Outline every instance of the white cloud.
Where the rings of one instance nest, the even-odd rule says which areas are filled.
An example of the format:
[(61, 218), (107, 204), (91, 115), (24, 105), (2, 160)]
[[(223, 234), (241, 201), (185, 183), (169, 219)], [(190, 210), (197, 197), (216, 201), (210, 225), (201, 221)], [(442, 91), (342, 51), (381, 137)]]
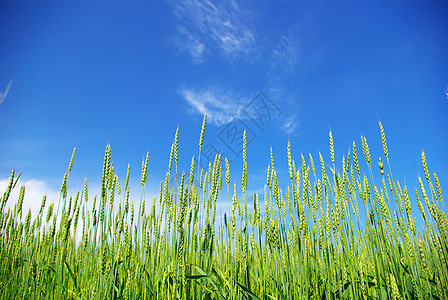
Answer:
[(219, 90), (207, 89), (198, 90), (190, 89), (183, 89), (180, 93), (188, 104), (197, 112), (201, 114), (207, 114), (207, 118), (211, 123), (219, 126), (230, 122), (236, 118), (240, 117), (240, 113), (244, 106), (244, 101), (242, 98), (234, 96), (229, 92), (223, 92)]
[(182, 25), (178, 27), (178, 39), (176, 42), (181, 51), (189, 53), (195, 63), (203, 62), (205, 53), (217, 46), (223, 54), (232, 58), (250, 53), (255, 48), (255, 39), (254, 35), (247, 25), (247, 21), (244, 14), (240, 9), (235, 1), (227, 1), (216, 3), (216, 4), (209, 0), (188, 0), (184, 1), (170, 1), (174, 7), (174, 11)]
[[(29, 208), (30, 210), (31, 208), (32, 216), (36, 216), (38, 212), (44, 195), (47, 195), (46, 204), (47, 208), (51, 202), (55, 203), (55, 208), (56, 210), (59, 197), (60, 191), (53, 189), (49, 186), (47, 182), (41, 180), (33, 179), (29, 180), (25, 180), (19, 179), (15, 187), (11, 192), (8, 202), (6, 204), (6, 210), (8, 206), (12, 208), (18, 202), (21, 186), (25, 185), (25, 191), (24, 198), (22, 206), (22, 210), (23, 218), (27, 213)], [(0, 192), (2, 197), (9, 183), (9, 178), (0, 180)]]
[(284, 134), (290, 135), (294, 134), (299, 124), (299, 122), (297, 119), (297, 114), (295, 114), (289, 117), (284, 120), (282, 126), (282, 130), (286, 133)]
[[(243, 97), (234, 95), (232, 92), (225, 92), (220, 89), (205, 88), (200, 90), (194, 89), (184, 89), (179, 92), (189, 105), (194, 113), (197, 113), (201, 115), (207, 114), (207, 121), (218, 126), (224, 125), (231, 122), (237, 118), (240, 119), (247, 119), (248, 116), (243, 112), (247, 104), (249, 99), (244, 99)], [(298, 113), (287, 117), (281, 121), (280, 128), (286, 135), (295, 135), (298, 127), (300, 123), (298, 119)], [(281, 89), (273, 90), (273, 94), (278, 94), (276, 98), (282, 97), (288, 99), (290, 99), (283, 94)]]
[(2, 103), (5, 99), (7, 95), (12, 84), (12, 81), (10, 81), (7, 86), (4, 92), (0, 92), (0, 104), (2, 104)]
[(201, 42), (197, 36), (193, 36), (185, 27), (178, 27), (178, 32), (184, 37), (180, 40), (176, 41), (176, 44), (182, 52), (186, 52), (189, 53), (193, 61), (193, 63), (198, 64), (202, 63), (204, 60), (205, 48), (205, 44)]
[(280, 40), (276, 44), (273, 50), (273, 66), (279, 66), (287, 73), (294, 71), (295, 67), (299, 60), (299, 44), (297, 36), (298, 36), (296, 26), (292, 26), (292, 27), (288, 29), (286, 33), (280, 37)]
[[(37, 179), (23, 180), (20, 178), (10, 195), (6, 204), (5, 211), (17, 204), (20, 192), (22, 186), (25, 186), (25, 192), (22, 207), (22, 221), (27, 214), (29, 209), (31, 209), (32, 219), (36, 217), (39, 211), (42, 201), (44, 195), (46, 195), (46, 203), (44, 211), (44, 217), (51, 202), (54, 203), (54, 214), (58, 209), (60, 194), (60, 188), (54, 188), (46, 181)], [(134, 202), (135, 215), (137, 215), (140, 203), (141, 192), (140, 179), (130, 179), (129, 185), (130, 187), (130, 202)], [(92, 211), (95, 193), (97, 196), (96, 205), (98, 209), (101, 192), (101, 184), (92, 183), (88, 183), (88, 197), (87, 210)], [(145, 209), (146, 213), (150, 213), (150, 209), (155, 195), (158, 203), (159, 198), (158, 185), (150, 185), (150, 191), (145, 193), (146, 205)], [(81, 186), (77, 189), (69, 187), (67, 193), (67, 200), (72, 196), (73, 200), (78, 192), (82, 193), (84, 186)], [(0, 196), (2, 197), (9, 183), (9, 178), (0, 179)], [(119, 202), (125, 199), (123, 193), (120, 197), (116, 189), (114, 208), (114, 213), (118, 212)], [(62, 209), (62, 201), (60, 209)], [(70, 186), (70, 180), (68, 185)]]

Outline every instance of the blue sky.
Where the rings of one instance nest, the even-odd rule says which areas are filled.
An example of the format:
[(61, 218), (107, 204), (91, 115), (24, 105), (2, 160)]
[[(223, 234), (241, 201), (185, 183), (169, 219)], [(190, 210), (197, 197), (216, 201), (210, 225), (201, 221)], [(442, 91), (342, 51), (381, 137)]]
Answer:
[(243, 127), (249, 132), (250, 142), (248, 149), (249, 190), (262, 190), (272, 145), (279, 177), (284, 177), (284, 190), (288, 181), (286, 147), (289, 139), (294, 158), (299, 164), (301, 155), (311, 153), (317, 163), (319, 150), (329, 163), (328, 131), (332, 130), (335, 139), (336, 159), (339, 163), (356, 140), (359, 154), (362, 158), (360, 135), (366, 136), (375, 166), (379, 156), (383, 157), (378, 124), (380, 119), (385, 128), (394, 177), (413, 191), (417, 184), (417, 174), (423, 175), (420, 153), (425, 150), (431, 173), (437, 172), (444, 192), (448, 193), (448, 101), (445, 91), (448, 85), (448, 5), (443, 1), (212, 1), (199, 0), (179, 1), (130, 1), (118, 0), (68, 1), (2, 1), (0, 5), (0, 90), (4, 94), (11, 80), (10, 90), (0, 106), (0, 181), (4, 186), (12, 169), (23, 172), (21, 182), (27, 186), (26, 204), (39, 203), (44, 192), (56, 198), (73, 149), (78, 149), (69, 185), (74, 190), (81, 189), (85, 176), (93, 190), (99, 185), (105, 146), (110, 142), (115, 169), (123, 180), (129, 163), (137, 194), (142, 160), (149, 150), (149, 181), (146, 194), (158, 194), (159, 185), (167, 170), (170, 149), (176, 129), (180, 126), (180, 147), (179, 170), (188, 170), (193, 154), (197, 157), (199, 137), (203, 114), (209, 114), (204, 148), (217, 149), (228, 156), (236, 182), (240, 183), (241, 148), (231, 135)]

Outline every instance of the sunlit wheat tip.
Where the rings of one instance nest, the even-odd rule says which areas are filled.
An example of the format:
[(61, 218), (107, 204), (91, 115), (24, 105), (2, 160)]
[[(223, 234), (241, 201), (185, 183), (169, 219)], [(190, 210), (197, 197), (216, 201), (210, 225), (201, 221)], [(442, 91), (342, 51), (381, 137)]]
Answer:
[(25, 194), (25, 188), (24, 184), (21, 188), (19, 195), (19, 197), (17, 205), (17, 214), (20, 215), (20, 219), (22, 216), (22, 207)]
[(44, 195), (42, 199), (41, 205), (39, 211), (38, 215), (39, 214), (43, 214), (42, 213), (45, 207), (47, 196), (48, 195)]
[(360, 176), (360, 171), (358, 159), (357, 154), (356, 148), (356, 144), (354, 140), (353, 142), (352, 151), (353, 158), (355, 169), (358, 175), (359, 178)]
[(73, 150), (69, 165), (68, 169), (68, 173), (70, 173), (72, 168), (75, 155), (76, 151), (76, 146)]
[(293, 178), (292, 163), (291, 153), (290, 144), (290, 143), (288, 139), (287, 150), (288, 167), (290, 179), (292, 182)]
[(434, 175), (434, 179), (436, 184), (436, 188), (437, 190), (438, 196), (441, 202), (442, 202), (442, 192), (440, 183), (438, 178), (436, 174), (437, 173), (432, 174)]
[(329, 136), (330, 151), (331, 161), (334, 166), (335, 160), (334, 147), (333, 136), (331, 131), (330, 129)]
[(201, 148), (203, 143), (205, 131), (206, 124), (207, 114), (205, 114), (203, 120), (201, 132), (200, 136), (199, 147)]
[(194, 184), (193, 183), (194, 177), (194, 172), (195, 164), (194, 157), (193, 155), (191, 162), (190, 168), (189, 181), (190, 185)]
[(421, 153), (421, 155), (422, 163), (425, 176), (426, 179), (429, 183), (430, 179), (430, 176), (427, 164), (425, 154), (423, 150)]
[(226, 170), (225, 177), (227, 188), (229, 188), (230, 180), (230, 169), (229, 162), (226, 156), (225, 159), (225, 168)]
[(177, 127), (175, 136), (174, 145), (174, 155), (176, 164), (178, 163), (179, 149), (179, 127)]
[(172, 168), (173, 157), (174, 153), (174, 144), (171, 145), (170, 156), (169, 161), (168, 172), (171, 172)]
[(242, 156), (243, 154), (243, 162), (247, 161), (246, 160), (247, 152), (247, 139), (246, 130), (244, 130), (243, 135), (243, 151)]
[(67, 196), (67, 172), (66, 174), (65, 172), (64, 177), (61, 189), (61, 195), (64, 200)]
[(383, 127), (381, 121), (379, 123), (381, 135), (383, 151), (387, 159), (388, 159), (388, 150), (386, 142), (386, 139)]
[(378, 163), (380, 170), (381, 175), (384, 175), (384, 165), (381, 160), (381, 158), (379, 158), (379, 162)]
[(361, 135), (362, 145), (364, 157), (370, 168), (371, 165), (371, 162), (370, 151), (365, 137)]
[(314, 175), (316, 175), (314, 161), (312, 156), (310, 152), (309, 154), (310, 162), (312, 170)]

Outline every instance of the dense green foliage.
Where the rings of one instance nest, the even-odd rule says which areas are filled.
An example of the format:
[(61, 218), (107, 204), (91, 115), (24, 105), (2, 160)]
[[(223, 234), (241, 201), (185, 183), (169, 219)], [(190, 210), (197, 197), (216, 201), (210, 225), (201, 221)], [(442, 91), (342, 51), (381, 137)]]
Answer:
[[(293, 160), (288, 143), (289, 184), (284, 191), (279, 186), (272, 152), (263, 195), (247, 195), (246, 137), (243, 138), (243, 164), (241, 192), (238, 196), (236, 184), (231, 185), (228, 160), (218, 155), (206, 170), (196, 166), (194, 157), (188, 174), (177, 174), (179, 130), (175, 136), (166, 177), (160, 187), (160, 197), (153, 199), (152, 206), (145, 210), (145, 188), (148, 171), (148, 154), (142, 164), (141, 199), (135, 206), (129, 199), (129, 167), (124, 185), (120, 185), (112, 163), (110, 145), (106, 148), (103, 171), (101, 195), (88, 199), (87, 178), (84, 189), (73, 196), (67, 195), (67, 185), (75, 154), (75, 150), (62, 183), (60, 202), (46, 206), (45, 196), (37, 216), (22, 212), (25, 189), (21, 189), (19, 198), (15, 205), (5, 206), (18, 179), (13, 170), (9, 185), (0, 201), (0, 299), (298, 299), (448, 299), (448, 270), (448, 223), (443, 205), (442, 193), (436, 173), (430, 176), (423, 151), (422, 160), (426, 182), (419, 178), (420, 187), (411, 192), (392, 177), (384, 131), (380, 123), (386, 169), (380, 159), (379, 168), (373, 166), (366, 138), (361, 137), (362, 152), (368, 167), (368, 175), (361, 174), (355, 142), (340, 166), (336, 167), (332, 135), (330, 131), (330, 148), (331, 164), (327, 166), (319, 152), (321, 170), (317, 170), (311, 154), (307, 163), (302, 154), (300, 166)], [(223, 216), (216, 216), (217, 199), (228, 201), (229, 211)], [(414, 197), (423, 220), (420, 227), (413, 216), (410, 194)], [(200, 153), (204, 138), (205, 116), (198, 148)]]

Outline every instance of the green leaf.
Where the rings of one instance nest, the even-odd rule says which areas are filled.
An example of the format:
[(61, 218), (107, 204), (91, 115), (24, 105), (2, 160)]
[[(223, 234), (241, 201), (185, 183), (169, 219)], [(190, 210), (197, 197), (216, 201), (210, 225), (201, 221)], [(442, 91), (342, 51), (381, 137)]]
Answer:
[(76, 278), (73, 273), (68, 264), (66, 260), (64, 263), (66, 266), (73, 281), (75, 286), (75, 290), (78, 291), (78, 286)]
[(230, 283), (225, 276), (221, 271), (220, 269), (215, 266), (213, 266), (212, 269), (212, 273), (214, 273), (220, 283), (226, 288), (230, 289)]
[(345, 290), (346, 290), (349, 285), (350, 287), (351, 282), (346, 282), (343, 286), (341, 291), (339, 290), (335, 291), (333, 294), (333, 296), (337, 298), (339, 297), (339, 293), (341, 292), (343, 294)]
[(261, 300), (258, 296), (256, 296), (253, 292), (243, 285), (236, 281), (236, 282), (238, 285), (240, 287), (250, 296), (254, 299)]
[(186, 275), (186, 278), (191, 280), (195, 280), (205, 278), (211, 278), (211, 276), (207, 275)]
[(216, 266), (212, 266), (212, 270), (211, 270), (216, 279), (216, 286), (220, 294), (220, 295), (223, 299), (227, 299), (228, 298), (228, 294), (227, 291), (230, 290), (230, 285), (227, 280), (222, 273)]

